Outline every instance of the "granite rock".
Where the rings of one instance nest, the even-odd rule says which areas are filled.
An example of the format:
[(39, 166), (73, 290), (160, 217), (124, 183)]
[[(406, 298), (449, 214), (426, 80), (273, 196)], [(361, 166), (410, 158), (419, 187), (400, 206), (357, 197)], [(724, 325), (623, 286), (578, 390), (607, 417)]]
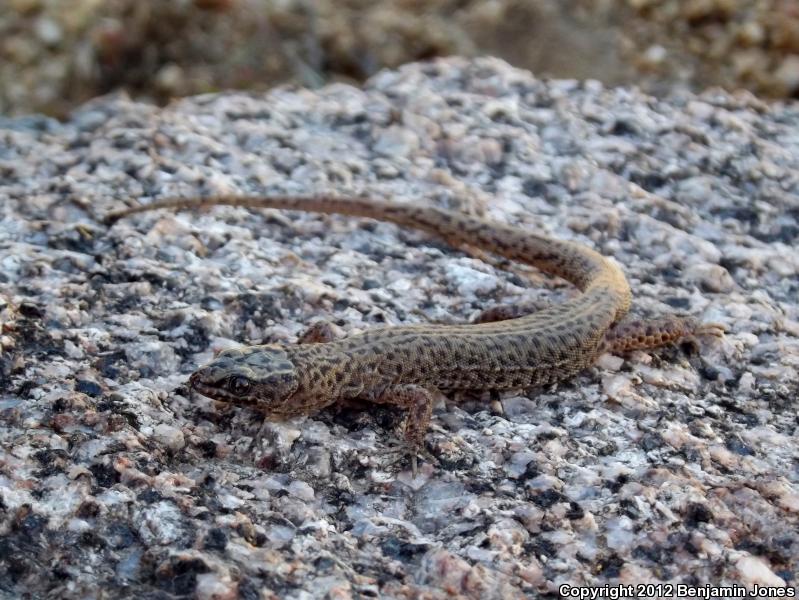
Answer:
[[(282, 87), (263, 95), (229, 93), (192, 97), (161, 108), (110, 95), (84, 105), (63, 122), (37, 117), (3, 121), (0, 141), (0, 591), (7, 596), (263, 598), (511, 598), (558, 592), (559, 586), (642, 583), (796, 585), (799, 556), (797, 397), (799, 390), (799, 105), (761, 102), (748, 93), (676, 94), (659, 100), (627, 88), (607, 89), (595, 81), (541, 81), (496, 59), (448, 59), (380, 72), (361, 89), (338, 84), (315, 91)], [(293, 342), (313, 320), (328, 319), (347, 335), (387, 323), (465, 322), (493, 303), (560, 302), (576, 293), (569, 285), (521, 267), (479, 260), (417, 232), (344, 217), (220, 208), (198, 213), (146, 213), (106, 228), (101, 219), (111, 209), (168, 195), (333, 192), (449, 206), (591, 246), (620, 263), (630, 279), (639, 317), (677, 312), (726, 326), (724, 339), (610, 358), (566, 383), (507, 395), (499, 414), (485, 397), (440, 399), (426, 443), (440, 464), (423, 464), (417, 477), (386, 459), (400, 415), (388, 407), (345, 407), (262, 428), (258, 413), (188, 394), (187, 374), (225, 347), (263, 342)]]

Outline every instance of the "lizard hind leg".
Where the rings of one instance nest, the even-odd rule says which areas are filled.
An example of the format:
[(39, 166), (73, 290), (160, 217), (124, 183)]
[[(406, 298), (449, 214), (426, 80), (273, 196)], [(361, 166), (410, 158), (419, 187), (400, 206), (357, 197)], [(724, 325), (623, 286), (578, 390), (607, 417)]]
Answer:
[(672, 315), (655, 319), (641, 320), (624, 320), (614, 326), (606, 332), (599, 348), (599, 352), (624, 353), (636, 350), (645, 350), (686, 341), (696, 345), (697, 338), (707, 336), (721, 337), (724, 331), (723, 326), (715, 323), (701, 323), (693, 318)]

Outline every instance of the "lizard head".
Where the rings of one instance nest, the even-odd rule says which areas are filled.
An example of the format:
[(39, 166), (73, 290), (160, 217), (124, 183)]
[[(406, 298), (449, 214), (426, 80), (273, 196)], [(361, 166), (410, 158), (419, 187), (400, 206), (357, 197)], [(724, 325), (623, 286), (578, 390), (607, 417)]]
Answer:
[(261, 345), (223, 351), (210, 363), (194, 372), (189, 378), (189, 387), (213, 399), (241, 405), (250, 405), (266, 412), (280, 413), (285, 401), (295, 393), (299, 385), (298, 374), (284, 347), (277, 345)]

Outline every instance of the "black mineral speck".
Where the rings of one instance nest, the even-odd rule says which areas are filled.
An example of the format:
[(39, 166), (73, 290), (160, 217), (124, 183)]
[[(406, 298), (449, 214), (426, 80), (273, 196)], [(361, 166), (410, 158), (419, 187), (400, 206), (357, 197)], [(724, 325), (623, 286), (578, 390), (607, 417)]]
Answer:
[(197, 576), (210, 571), (208, 565), (199, 558), (178, 555), (170, 557), (156, 569), (156, 584), (162, 589), (172, 594), (187, 596), (195, 592)]
[(64, 471), (69, 462), (69, 455), (65, 450), (59, 449), (43, 449), (35, 453), (35, 458), (43, 468), (36, 472), (37, 477), (44, 478)]
[(15, 328), (15, 336), (17, 340), (17, 348), (37, 357), (44, 357), (56, 354), (63, 354), (63, 344), (60, 342), (55, 342), (50, 332), (39, 319), (31, 318), (24, 318), (17, 321)]
[(621, 509), (622, 514), (626, 515), (632, 520), (636, 520), (641, 518), (641, 514), (637, 504), (628, 498), (624, 498), (619, 501), (619, 505)]
[(19, 306), (18, 310), (21, 315), (28, 318), (35, 319), (39, 319), (43, 318), (45, 313), (42, 308), (35, 304), (30, 302), (22, 302)]
[(725, 442), (725, 447), (732, 452), (739, 455), (744, 456), (751, 456), (755, 454), (754, 450), (746, 444), (738, 437), (730, 437)]
[(107, 541), (96, 532), (89, 530), (79, 533), (78, 540), (79, 545), (96, 549), (104, 548), (107, 544)]
[(112, 379), (116, 379), (119, 375), (121, 365), (126, 364), (127, 359), (125, 351), (122, 349), (106, 352), (98, 356), (93, 365), (103, 376)]
[[(260, 591), (262, 586), (257, 583), (247, 576), (238, 581), (238, 596), (239, 600), (261, 600), (262, 596)], [(267, 589), (274, 589), (276, 588), (270, 585)]]
[(15, 395), (23, 398), (28, 397), (29, 393), (33, 390), (37, 388), (36, 383), (31, 380), (25, 380), (20, 383), (14, 391)]
[(102, 389), (99, 384), (93, 381), (85, 379), (77, 379), (75, 385), (75, 391), (80, 392), (92, 397), (99, 397), (102, 393)]
[(315, 559), (313, 564), (315, 572), (319, 573), (328, 572), (336, 565), (335, 561), (329, 557), (322, 556)]
[(663, 447), (664, 443), (662, 438), (659, 433), (655, 432), (647, 432), (641, 439), (640, 444), (641, 448), (647, 452)]
[(379, 281), (372, 279), (364, 279), (362, 283), (362, 290), (369, 290), (378, 288), (382, 287)]
[(333, 305), (334, 311), (343, 311), (351, 306), (351, 302), (345, 298), (341, 298), (336, 300)]
[(34, 513), (30, 513), (22, 519), (18, 524), (17, 530), (29, 538), (33, 538), (39, 536), (43, 531), (47, 523), (47, 518), (43, 516)]
[(92, 498), (88, 498), (80, 504), (75, 512), (75, 516), (86, 519), (97, 517), (101, 512), (101, 506)]
[(557, 503), (567, 501), (566, 497), (561, 493), (553, 489), (549, 489), (538, 493), (530, 493), (530, 500), (542, 509), (547, 509)]
[(197, 444), (197, 448), (201, 451), (203, 458), (212, 458), (216, 455), (217, 449), (217, 445), (214, 441), (210, 440), (202, 440)]
[(797, 578), (797, 574), (787, 569), (782, 570), (775, 570), (775, 574), (786, 582), (790, 585), (792, 585), (792, 582)]
[(154, 489), (146, 489), (137, 495), (137, 499), (142, 502), (149, 504), (155, 503), (160, 501), (164, 499), (163, 495), (158, 491)]
[(699, 523), (707, 523), (712, 521), (713, 515), (709, 508), (705, 505), (700, 503), (690, 503), (685, 510), (685, 520), (686, 526), (693, 528), (697, 527)]
[(383, 553), (387, 558), (406, 561), (411, 560), (420, 553), (424, 552), (427, 548), (423, 545), (409, 543), (392, 536), (383, 540), (380, 546)]
[(546, 183), (536, 179), (528, 178), (522, 183), (522, 190), (524, 194), (530, 197), (546, 197), (547, 188)]
[(663, 299), (663, 302), (675, 308), (682, 309), (688, 309), (690, 306), (690, 299), (686, 298), (670, 296)]
[(95, 478), (96, 485), (102, 488), (108, 488), (120, 481), (120, 474), (109, 464), (98, 463), (90, 465), (89, 470)]
[(618, 577), (625, 562), (618, 555), (614, 554), (600, 560), (597, 565), (596, 572), (606, 578), (611, 579)]
[(615, 493), (629, 481), (629, 477), (625, 474), (620, 474), (615, 480), (606, 482), (606, 486), (610, 489), (611, 492)]
[(613, 125), (609, 128), (608, 132), (612, 135), (623, 137), (630, 137), (637, 136), (639, 133), (636, 126), (628, 120), (624, 119), (615, 119)]
[(628, 176), (629, 180), (647, 191), (652, 192), (665, 185), (668, 179), (661, 174), (651, 170), (641, 171), (637, 169), (632, 169)]
[(122, 549), (130, 547), (137, 542), (138, 537), (134, 530), (127, 523), (120, 521), (112, 521), (106, 529), (105, 534), (107, 540), (110, 546), (115, 549)]
[(530, 540), (524, 544), (524, 548), (525, 552), (534, 556), (542, 556), (550, 558), (558, 554), (558, 551), (554, 543), (544, 537), (537, 537)]
[(612, 440), (610, 440), (606, 443), (602, 444), (597, 447), (596, 451), (598, 456), (612, 456), (616, 454), (618, 450), (618, 445)]
[(227, 546), (228, 540), (227, 535), (223, 529), (219, 528), (212, 528), (207, 533), (203, 542), (203, 547), (208, 550), (223, 552)]
[(655, 563), (661, 563), (663, 555), (663, 549), (659, 546), (649, 546), (639, 545), (634, 548), (632, 552), (633, 557), (637, 559), (642, 558)]
[(714, 367), (707, 365), (702, 364), (698, 369), (700, 373), (705, 380), (712, 381), (717, 381), (720, 375), (720, 371)]
[(523, 473), (519, 477), (519, 481), (525, 481), (536, 478), (540, 475), (540, 471), (537, 467), (535, 460), (528, 462)]
[(585, 512), (580, 505), (573, 501), (569, 501), (569, 509), (566, 513), (566, 518), (570, 520), (578, 520), (582, 518), (585, 514)]

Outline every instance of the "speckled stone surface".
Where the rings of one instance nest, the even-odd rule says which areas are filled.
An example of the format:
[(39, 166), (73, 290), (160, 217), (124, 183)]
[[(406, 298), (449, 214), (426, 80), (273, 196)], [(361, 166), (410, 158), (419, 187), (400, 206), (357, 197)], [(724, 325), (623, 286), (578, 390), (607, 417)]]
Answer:
[[(659, 101), (630, 89), (608, 90), (593, 82), (542, 81), (498, 61), (453, 59), (380, 73), (361, 90), (337, 84), (315, 92), (282, 88), (263, 96), (232, 93), (192, 98), (161, 109), (116, 97), (88, 103), (63, 123), (34, 117), (0, 122), (0, 592), (4, 597), (389, 598), (512, 598), (557, 593), (561, 584), (598, 586), (650, 582), (696, 585), (796, 585), (799, 560), (797, 397), (799, 390), (799, 105), (762, 103), (748, 94), (677, 95)], [(568, 383), (506, 396), (500, 415), (485, 397), (440, 400), (426, 444), (440, 464), (424, 464), (417, 478), (384, 455), (402, 415), (387, 407), (345, 407), (287, 423), (269, 424), (257, 444), (258, 414), (187, 395), (186, 376), (221, 348), (264, 341), (292, 342), (315, 319), (331, 319), (345, 335), (383, 324), (466, 321), (493, 303), (559, 301), (575, 293), (570, 286), (518, 267), (485, 263), (416, 232), (347, 218), (221, 208), (198, 214), (148, 213), (105, 228), (99, 218), (113, 207), (166, 195), (333, 192), (445, 205), (588, 244), (622, 264), (635, 292), (635, 312), (643, 316), (675, 311), (726, 325), (725, 339), (703, 341), (699, 354), (686, 347), (620, 357), (604, 355), (598, 365)]]

